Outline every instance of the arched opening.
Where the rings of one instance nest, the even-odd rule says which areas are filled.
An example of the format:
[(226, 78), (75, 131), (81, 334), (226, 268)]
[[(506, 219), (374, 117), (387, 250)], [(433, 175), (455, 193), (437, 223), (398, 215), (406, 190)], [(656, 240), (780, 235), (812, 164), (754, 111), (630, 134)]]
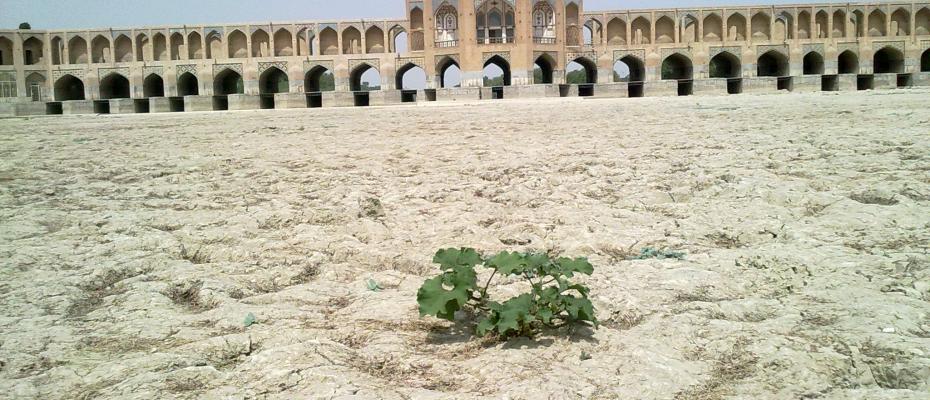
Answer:
[(178, 84), (178, 92), (179, 96), (194, 96), (199, 95), (199, 83), (197, 77), (193, 74), (189, 72), (184, 72), (178, 79), (177, 86)]
[(570, 3), (565, 6), (565, 25), (566, 45), (571, 46), (579, 46), (583, 44), (584, 38), (584, 34), (580, 25), (580, 15), (578, 5), (574, 3)]
[(393, 52), (399, 54), (407, 53), (409, 48), (408, 45), (408, 34), (402, 27), (396, 26), (391, 30), (391, 44)]
[(46, 101), (46, 80), (44, 76), (36, 71), (27, 76), (25, 81), (27, 94), (33, 102)]
[(69, 54), (69, 64), (84, 64), (88, 63), (87, 44), (83, 38), (78, 36), (71, 39), (68, 46)]
[(894, 36), (910, 36), (910, 13), (903, 8), (900, 8), (891, 14), (891, 31)]
[(325, 27), (320, 33), (320, 49), (323, 55), (335, 55), (339, 54), (338, 36), (335, 30), (329, 27)]
[(930, 35), (930, 9), (926, 8), (921, 8), (915, 16), (915, 34), (922, 36)]
[(399, 90), (421, 90), (426, 88), (426, 74), (424, 69), (417, 65), (409, 62), (398, 70), (395, 79), (396, 88)]
[(244, 89), (242, 76), (237, 72), (227, 68), (225, 69), (217, 75), (214, 80), (214, 95), (221, 96), (226, 96), (234, 94), (240, 94), (244, 93)]
[(619, 18), (612, 18), (607, 25), (607, 29), (608, 45), (623, 45), (627, 43), (626, 30), (626, 22)]
[(381, 29), (376, 26), (372, 26), (367, 30), (365, 35), (366, 49), (366, 53), (385, 53), (384, 38), (384, 33)]
[(804, 56), (803, 61), (803, 75), (822, 75), (824, 72), (824, 61), (822, 56), (817, 52), (810, 52)]
[(727, 19), (728, 37), (730, 41), (746, 41), (746, 34), (747, 25), (745, 17), (738, 13), (734, 13)]
[(92, 50), (92, 63), (105, 63), (109, 62), (110, 50), (110, 43), (108, 39), (98, 34), (91, 42)]
[(656, 43), (660, 44), (669, 43), (675, 43), (675, 25), (673, 20), (667, 16), (662, 16), (655, 22), (656, 30)]
[(593, 36), (594, 38), (593, 32), (591, 27), (587, 25), (584, 25), (582, 31), (583, 37), (583, 41), (584, 45), (589, 46), (593, 44)]
[(904, 57), (901, 51), (891, 47), (884, 47), (874, 54), (873, 66), (875, 74), (886, 73), (904, 73)]
[(119, 74), (111, 73), (100, 80), (100, 98), (105, 100), (114, 99), (123, 99), (130, 98), (130, 84), (127, 78)]
[(131, 39), (124, 35), (119, 35), (115, 41), (115, 58), (117, 62), (133, 62), (132, 46)]
[(164, 82), (162, 77), (156, 74), (151, 74), (147, 77), (146, 77), (143, 83), (143, 98), (160, 97), (164, 97), (165, 93), (165, 87)]
[(423, 13), (422, 9), (418, 7), (414, 7), (410, 12), (410, 27), (411, 31), (409, 47), (411, 51), (422, 51), (424, 48), (424, 37), (423, 30), (424, 26), (423, 19)]
[(59, 37), (54, 37), (51, 42), (51, 51), (52, 61), (53, 65), (60, 65), (62, 62), (62, 56), (64, 47), (62, 39)]
[(793, 17), (788, 12), (782, 12), (775, 19), (772, 36), (774, 41), (779, 41), (783, 42), (787, 40), (793, 39)]
[(723, 35), (722, 19), (716, 14), (711, 14), (704, 18), (703, 26), (704, 36), (704, 42), (717, 42), (722, 41)]
[(757, 63), (757, 75), (761, 77), (783, 77), (789, 75), (789, 63), (787, 57), (777, 51), (771, 50), (759, 57)]
[(347, 27), (342, 33), (342, 38), (343, 54), (361, 54), (361, 34), (357, 28), (353, 27)]
[(588, 45), (598, 45), (602, 43), (604, 34), (603, 27), (599, 21), (595, 19), (590, 19), (583, 25), (586, 29), (586, 33), (585, 42)]
[(741, 64), (738, 57), (728, 52), (724, 51), (711, 58), (709, 65), (709, 74), (710, 78), (739, 78), (741, 75)]
[(12, 65), (13, 63), (12, 50), (13, 46), (11, 41), (5, 37), (0, 37), (0, 65)]
[(293, 36), (289, 30), (282, 28), (277, 31), (274, 35), (274, 55), (277, 57), (281, 57), (294, 56), (295, 54), (292, 41), (293, 41)]
[(457, 63), (452, 59), (446, 56), (439, 64), (437, 69), (439, 76), (440, 87), (444, 88), (461, 87), (461, 70)]
[(921, 57), (921, 72), (930, 72), (930, 50), (925, 50), (927, 51), (924, 51)]
[(151, 57), (149, 55), (147, 50), (151, 48), (148, 37), (144, 34), (139, 34), (136, 38), (136, 61), (151, 61)]
[(83, 82), (79, 79), (71, 75), (65, 75), (57, 80), (54, 86), (55, 100), (58, 101), (62, 101), (85, 100), (85, 88)]
[(885, 21), (886, 17), (884, 13), (880, 10), (876, 9), (869, 15), (868, 20), (868, 36), (873, 37), (881, 37), (886, 36), (887, 31), (886, 30)]
[(633, 44), (651, 44), (651, 31), (650, 22), (646, 18), (642, 17), (638, 17), (634, 19), (631, 26), (632, 30)]
[(771, 29), (770, 22), (771, 18), (768, 14), (761, 12), (754, 14), (751, 20), (751, 24), (752, 40), (757, 41), (769, 41), (771, 37)]
[(834, 38), (844, 38), (847, 36), (846, 21), (846, 13), (841, 10), (836, 10), (833, 15), (833, 29), (832, 34)]
[(296, 51), (298, 56), (304, 56), (315, 55), (313, 49), (312, 40), (314, 36), (313, 32), (305, 28), (302, 29), (297, 32), (297, 47)]
[(590, 60), (583, 57), (578, 57), (566, 66), (566, 83), (571, 84), (592, 84), (597, 82), (597, 66)]
[(43, 59), (43, 42), (35, 37), (31, 37), (23, 42), (23, 59), (25, 65), (32, 65), (39, 64)]
[(798, 15), (798, 39), (807, 39), (811, 38), (811, 34), (810, 30), (811, 24), (811, 17), (809, 12), (805, 11), (801, 11)]
[(858, 10), (854, 10), (849, 21), (853, 24), (852, 29), (854, 32), (855, 37), (866, 37), (866, 27), (867, 23), (866, 18), (862, 11)]
[(153, 56), (156, 61), (168, 61), (168, 50), (167, 41), (165, 35), (161, 33), (158, 33), (153, 36)]
[(679, 53), (675, 53), (666, 58), (662, 63), (661, 72), (661, 80), (688, 80), (692, 79), (693, 73), (693, 67), (690, 59)]
[(497, 54), (485, 62), (483, 72), (483, 86), (488, 87), (509, 86), (511, 83), (511, 76), (509, 63)]
[(381, 89), (381, 77), (379, 71), (375, 68), (367, 64), (361, 64), (352, 71), (350, 75), (350, 87), (351, 91), (358, 92), (376, 91)]
[(553, 73), (555, 62), (550, 56), (543, 54), (534, 61), (534, 84), (553, 84)]
[(215, 31), (211, 31), (206, 37), (206, 45), (205, 50), (207, 59), (216, 59), (223, 58), (223, 54), (228, 54), (224, 47), (221, 35)]
[(838, 74), (858, 74), (859, 70), (859, 62), (858, 55), (854, 52), (850, 50), (846, 50), (838, 56)]
[(270, 45), (270, 38), (267, 32), (261, 29), (259, 29), (252, 33), (251, 38), (252, 44), (251, 42), (252, 57), (256, 58), (267, 57), (271, 56)]
[(686, 43), (690, 43), (699, 42), (699, 37), (698, 22), (696, 18), (690, 15), (687, 15), (682, 18), (680, 35), (682, 41)]
[(614, 82), (640, 82), (644, 81), (645, 75), (645, 69), (643, 61), (633, 56), (628, 55), (615, 62), (613, 69), (613, 77)]
[(247, 38), (245, 34), (239, 30), (235, 30), (228, 35), (228, 58), (248, 58)]
[[(515, 36), (514, 31), (515, 25), (514, 10), (510, 2), (489, 1), (485, 0), (478, 7), (476, 11), (476, 16), (477, 38), (479, 43), (512, 43)], [(577, 26), (577, 18), (574, 25)], [(566, 24), (572, 24), (567, 21)]]
[(182, 47), (184, 43), (184, 39), (182, 34), (176, 32), (171, 35), (170, 40), (170, 60), (180, 60), (182, 57)]
[(281, 93), (285, 93), (289, 92), (289, 80), (286, 73), (276, 67), (271, 67), (264, 71), (259, 78), (259, 90), (261, 97), (260, 101), (262, 109), (271, 109), (275, 108), (275, 103), (274, 94)]
[(202, 39), (201, 35), (197, 32), (191, 32), (188, 36), (188, 58), (198, 60), (203, 59), (205, 55), (204, 52)]
[(335, 91), (335, 83), (333, 73), (326, 68), (321, 66), (316, 66), (309, 71), (308, 71), (305, 77), (305, 91), (308, 93)]
[(815, 27), (816, 37), (822, 39), (829, 37), (828, 15), (825, 11), (821, 10), (816, 13), (815, 18)]
[(435, 11), (435, 20), (436, 30), (434, 39), (437, 44), (436, 47), (453, 47), (458, 39), (457, 30), (458, 32), (458, 13), (456, 8), (447, 2), (443, 2)]

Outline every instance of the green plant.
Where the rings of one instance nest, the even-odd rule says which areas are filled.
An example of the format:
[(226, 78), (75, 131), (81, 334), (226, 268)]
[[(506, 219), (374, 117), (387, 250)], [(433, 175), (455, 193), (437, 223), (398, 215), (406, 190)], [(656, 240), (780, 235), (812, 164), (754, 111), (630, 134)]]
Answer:
[[(589, 275), (593, 274), (593, 266), (584, 258), (563, 258), (551, 259), (547, 254), (504, 252), (485, 258), (472, 248), (438, 250), (432, 261), (440, 266), (442, 273), (438, 276), (427, 280), (417, 292), (420, 316), (429, 315), (452, 321), (456, 312), (465, 308), (472, 309), (479, 318), (476, 330), (478, 337), (494, 333), (503, 337), (514, 336), (531, 336), (544, 328), (555, 328), (574, 323), (590, 323), (597, 327), (594, 308), (588, 297), (589, 291), (588, 287), (568, 281), (577, 273)], [(493, 280), (497, 275), (519, 277), (530, 285), (531, 291), (512, 298), (501, 303), (491, 300), (488, 291)], [(479, 264), (492, 271), (483, 287), (479, 286), (476, 268)]]
[(664, 249), (661, 250), (653, 248), (648, 247), (641, 249), (640, 255), (634, 258), (636, 260), (643, 260), (655, 258), (660, 260), (665, 259), (676, 259), (680, 260), (685, 258), (685, 253)]

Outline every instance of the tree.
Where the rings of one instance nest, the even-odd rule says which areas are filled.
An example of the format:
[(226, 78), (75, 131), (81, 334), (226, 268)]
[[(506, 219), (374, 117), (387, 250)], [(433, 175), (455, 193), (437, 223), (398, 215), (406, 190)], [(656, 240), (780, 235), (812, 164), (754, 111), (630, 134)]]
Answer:
[(24, 22), (19, 25), (19, 29), (22, 30), (30, 30), (32, 29), (30, 24), (28, 22)]

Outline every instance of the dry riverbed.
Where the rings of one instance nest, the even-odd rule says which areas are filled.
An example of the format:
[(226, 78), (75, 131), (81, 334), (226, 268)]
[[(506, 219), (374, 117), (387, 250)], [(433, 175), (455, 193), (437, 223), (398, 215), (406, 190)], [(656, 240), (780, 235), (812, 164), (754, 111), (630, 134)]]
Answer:
[[(892, 92), (606, 100), (553, 99), (444, 106), (113, 116), (83, 116), (0, 120), (0, 398), (31, 399), (273, 398), (366, 399), (927, 399), (930, 377), (930, 90)], [(597, 269), (587, 278), (602, 327), (546, 332), (542, 337), (501, 342), (473, 338), (464, 326), (417, 316), (415, 292), (436, 271), (429, 259), (438, 248), (468, 246), (483, 250), (528, 249), (589, 258)], [(686, 252), (684, 260), (629, 260), (646, 246)], [(369, 278), (384, 289), (369, 291)], [(250, 312), (257, 323), (243, 326)], [(502, 290), (521, 289), (515, 281)]]

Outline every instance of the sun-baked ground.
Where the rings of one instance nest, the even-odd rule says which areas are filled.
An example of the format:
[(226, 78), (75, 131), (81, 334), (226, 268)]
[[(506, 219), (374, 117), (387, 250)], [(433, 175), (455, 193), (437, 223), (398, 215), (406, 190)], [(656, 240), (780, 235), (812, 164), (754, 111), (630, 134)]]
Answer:
[[(927, 399), (930, 382), (930, 90), (863, 93), (597, 100), (559, 99), (437, 106), (115, 116), (83, 116), (0, 120), (0, 388), (0, 398), (73, 399), (109, 398), (532, 399)], [(550, 331), (537, 338), (503, 342), (472, 337), (465, 325), (418, 317), (415, 295), (420, 284), (438, 270), (429, 262), (436, 249), (469, 245), (487, 252), (514, 249), (590, 257), (596, 273), (583, 279), (591, 288), (601, 328)], [(684, 260), (630, 260), (646, 247), (687, 252)], [(518, 282), (505, 282), (504, 293), (522, 289)], [(372, 279), (384, 290), (368, 290)], [(257, 323), (243, 326), (250, 312)]]

